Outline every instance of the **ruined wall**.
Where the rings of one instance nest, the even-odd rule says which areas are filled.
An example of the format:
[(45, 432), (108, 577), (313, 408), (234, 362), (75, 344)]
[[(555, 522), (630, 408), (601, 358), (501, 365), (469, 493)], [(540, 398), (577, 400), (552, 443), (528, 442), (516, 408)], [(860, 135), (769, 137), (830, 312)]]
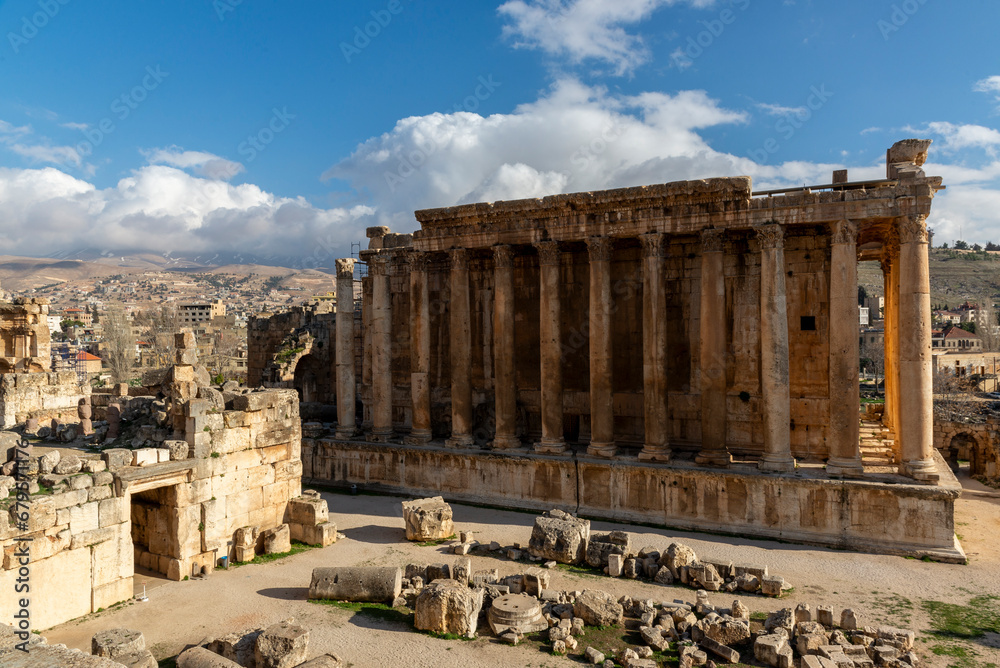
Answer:
[(35, 417), (40, 424), (48, 425), (53, 418), (63, 421), (78, 422), (77, 406), (80, 399), (90, 395), (91, 389), (88, 384), (80, 385), (75, 372), (63, 372), (43, 373), (4, 373), (0, 375), (0, 428), (7, 429)]
[[(109, 449), (99, 455), (83, 455), (82, 471), (67, 475), (38, 475), (41, 464), (37, 456), (25, 464), (25, 473), (32, 473), (28, 526), (20, 528), (13, 526), (16, 496), (5, 500), (0, 515), (0, 549), (5, 556), (0, 577), (0, 610), (16, 609), (15, 582), (19, 568), (13, 556), (19, 542), (30, 539), (33, 628), (46, 628), (131, 597), (134, 564), (163, 573), (173, 581), (214, 566), (221, 556), (235, 557), (234, 533), (245, 527), (262, 531), (290, 522), (292, 536), (308, 536), (312, 542), (332, 542), (336, 534), (315, 522), (292, 516), (289, 503), (301, 495), (301, 427), (296, 393), (292, 390), (222, 393), (214, 390), (209, 397), (199, 399), (192, 366), (177, 366), (172, 369), (169, 385), (176, 417), (183, 421), (182, 440), (165, 441), (165, 448)], [(0, 477), (0, 487), (8, 488), (13, 480)]]
[(958, 460), (969, 460), (971, 476), (982, 475), (991, 478), (1000, 477), (1000, 416), (979, 416), (974, 420), (968, 418), (960, 419), (938, 413), (935, 417), (934, 428), (934, 446), (954, 469), (958, 467)]
[(50, 334), (47, 319), (49, 312), (49, 301), (45, 298), (18, 298), (11, 302), (0, 302), (0, 373), (21, 372), (45, 372), (51, 368), (51, 355)]

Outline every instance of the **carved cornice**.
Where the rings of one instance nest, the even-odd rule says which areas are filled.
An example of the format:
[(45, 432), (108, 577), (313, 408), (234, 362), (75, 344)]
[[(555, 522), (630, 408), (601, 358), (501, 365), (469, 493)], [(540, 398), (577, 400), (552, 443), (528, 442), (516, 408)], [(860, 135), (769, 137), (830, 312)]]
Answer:
[(368, 262), (368, 268), (370, 276), (377, 277), (388, 276), (390, 261), (390, 256), (385, 253), (379, 253), (369, 256)]
[(495, 268), (512, 268), (513, 264), (514, 253), (512, 247), (509, 245), (498, 245), (493, 247)]
[(416, 272), (424, 273), (427, 271), (430, 260), (430, 253), (419, 251), (411, 251), (409, 255), (409, 262), (411, 271)]
[(926, 216), (920, 215), (899, 217), (898, 222), (900, 242), (904, 244), (913, 243), (918, 243), (922, 244), (929, 243), (929, 233), (926, 224)]
[(562, 254), (558, 242), (552, 241), (543, 241), (534, 243), (538, 251), (539, 261), (539, 265), (559, 265)]
[(642, 245), (642, 255), (644, 258), (655, 257), (663, 257), (665, 253), (664, 240), (664, 234), (657, 232), (638, 235)]
[(602, 261), (610, 261), (612, 254), (612, 239), (609, 237), (588, 237), (587, 243), (589, 254), (589, 258), (591, 262)]
[(754, 227), (758, 240), (760, 244), (761, 250), (776, 249), (783, 249), (784, 229), (782, 225), (777, 223), (766, 223)]
[(831, 225), (831, 243), (835, 245), (840, 244), (844, 244), (857, 245), (858, 225), (852, 221), (848, 220), (842, 220)]
[(722, 229), (706, 229), (701, 232), (702, 253), (715, 252), (722, 252), (725, 238), (725, 231)]
[(353, 280), (354, 274), (355, 260), (352, 258), (335, 259), (336, 275), (338, 280)]
[(456, 248), (448, 251), (452, 270), (460, 270), (467, 271), (469, 266), (469, 256), (468, 251), (464, 248)]

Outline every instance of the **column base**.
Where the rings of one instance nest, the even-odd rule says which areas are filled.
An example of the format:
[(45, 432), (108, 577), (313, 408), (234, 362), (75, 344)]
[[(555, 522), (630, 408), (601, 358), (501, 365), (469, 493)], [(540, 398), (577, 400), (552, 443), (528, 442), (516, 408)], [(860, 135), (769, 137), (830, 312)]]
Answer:
[(925, 459), (923, 460), (915, 460), (905, 461), (900, 464), (899, 471), (901, 475), (911, 477), (919, 481), (937, 483), (940, 477), (933, 459)]
[(864, 475), (864, 468), (860, 458), (838, 458), (832, 457), (827, 460), (826, 467), (826, 471), (828, 475), (842, 476), (847, 477), (859, 477)]
[(366, 439), (368, 442), (383, 443), (389, 443), (392, 439), (393, 433), (391, 429), (389, 430), (374, 430), (367, 435)]
[(668, 446), (645, 446), (638, 455), (638, 460), (648, 462), (669, 462), (671, 459), (671, 452)]
[(767, 455), (766, 453), (758, 463), (758, 469), (762, 471), (777, 472), (793, 472), (796, 467), (795, 459), (788, 455)]
[(339, 440), (350, 440), (358, 435), (358, 431), (356, 427), (342, 428), (338, 427), (335, 431), (335, 438)]
[(605, 458), (609, 459), (614, 458), (617, 453), (617, 445), (613, 442), (592, 442), (588, 446), (587, 451), (587, 455), (592, 457)]
[(491, 448), (494, 450), (508, 450), (520, 448), (522, 445), (521, 441), (515, 436), (503, 436), (497, 435), (491, 443)]
[(695, 461), (698, 465), (727, 468), (732, 462), (732, 456), (727, 450), (702, 450), (696, 456)]
[(430, 430), (411, 430), (411, 433), (405, 437), (404, 442), (409, 445), (420, 445), (425, 444), (433, 438)]
[(567, 450), (566, 442), (562, 439), (545, 441), (544, 439), (534, 445), (534, 450), (536, 453), (547, 454), (565, 454)]
[(445, 446), (451, 448), (469, 448), (474, 444), (474, 440), (472, 436), (467, 434), (453, 434), (450, 438), (445, 441)]

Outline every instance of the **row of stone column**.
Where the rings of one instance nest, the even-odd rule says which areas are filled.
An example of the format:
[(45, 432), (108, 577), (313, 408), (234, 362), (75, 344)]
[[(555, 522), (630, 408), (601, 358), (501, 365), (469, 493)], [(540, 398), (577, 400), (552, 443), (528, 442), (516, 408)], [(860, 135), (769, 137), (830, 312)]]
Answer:
[[(838, 475), (861, 474), (858, 421), (857, 226), (848, 220), (835, 224), (832, 235), (830, 313), (830, 421), (831, 451), (827, 470)], [(789, 356), (783, 225), (772, 223), (755, 227), (760, 247), (760, 350), (764, 451), (759, 466), (765, 471), (790, 471), (796, 466), (790, 447)], [(698, 463), (723, 467), (732, 460), (727, 450), (726, 324), (723, 230), (710, 229), (702, 233), (700, 341), (702, 444)], [(641, 234), (643, 286), (643, 371), (645, 440), (639, 458), (648, 461), (669, 461), (665, 263), (665, 234)], [(611, 286), (612, 239), (605, 237), (587, 239), (590, 268), (590, 361), (591, 439), (587, 454), (604, 458), (615, 456), (611, 320), (614, 308)], [(539, 260), (541, 408), (542, 438), (535, 451), (557, 455), (567, 450), (563, 435), (563, 404), (560, 283), (561, 250), (557, 241), (536, 242)], [(495, 387), (495, 449), (510, 449), (522, 445), (516, 434), (513, 249), (506, 245), (493, 246), (495, 281), (493, 340)], [(450, 250), (450, 301), (449, 305), (452, 432), (447, 444), (457, 448), (473, 443), (472, 361), (468, 250)], [(929, 315), (929, 288), (906, 291), (902, 318), (915, 324), (898, 362), (917, 393), (908, 395), (915, 418), (906, 421), (902, 469), (911, 476), (927, 470), (930, 457), (920, 411), (930, 410), (923, 388), (929, 389), (929, 337), (924, 354), (922, 317)], [(427, 442), (431, 437), (429, 370), (430, 360), (430, 322), (426, 252), (412, 251), (410, 256), (412, 442)], [(391, 314), (387, 254), (377, 254), (368, 262), (372, 281), (372, 439), (385, 441), (391, 433)], [(921, 219), (905, 219), (906, 238), (896, 274), (906, 274), (915, 286), (926, 280), (926, 230)], [(353, 431), (353, 404), (339, 400), (350, 377), (340, 347), (349, 345), (337, 329), (338, 393), (342, 423)], [(343, 290), (353, 298), (353, 288), (343, 288), (338, 265), (338, 311)], [(899, 415), (894, 394), (891, 415)]]

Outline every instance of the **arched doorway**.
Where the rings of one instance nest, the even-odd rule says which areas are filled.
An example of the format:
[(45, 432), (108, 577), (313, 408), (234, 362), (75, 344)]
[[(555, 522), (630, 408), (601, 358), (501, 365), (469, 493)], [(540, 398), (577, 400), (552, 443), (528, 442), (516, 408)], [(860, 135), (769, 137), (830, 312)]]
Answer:
[(310, 354), (302, 357), (298, 362), (296, 366), (294, 375), (293, 386), (297, 391), (301, 402), (306, 403), (319, 401), (318, 391), (319, 379), (319, 361), (314, 355)]
[[(973, 463), (976, 458), (978, 446), (978, 440), (971, 434), (967, 432), (961, 432), (952, 437), (947, 450), (943, 453), (953, 471), (959, 471), (959, 460), (968, 460)], [(970, 474), (975, 475), (975, 467), (973, 464), (970, 468)]]

